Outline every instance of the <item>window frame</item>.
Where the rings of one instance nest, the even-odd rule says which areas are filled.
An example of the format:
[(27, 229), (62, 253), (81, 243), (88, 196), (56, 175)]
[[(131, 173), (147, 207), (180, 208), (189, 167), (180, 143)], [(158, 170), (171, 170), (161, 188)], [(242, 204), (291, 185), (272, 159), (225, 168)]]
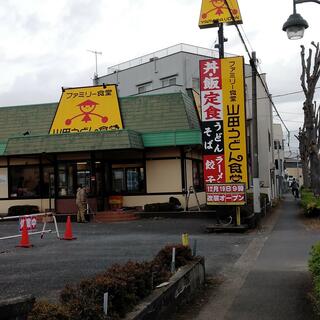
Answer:
[(142, 94), (152, 90), (153, 89), (152, 86), (152, 81), (149, 82), (148, 82), (141, 84), (137, 85), (138, 94)]
[[(162, 88), (167, 87), (173, 86), (177, 85), (177, 75), (178, 74), (174, 75), (159, 79), (161, 80), (161, 86)], [(174, 83), (171, 82), (173, 81)]]
[[(110, 172), (111, 179), (110, 184), (111, 182), (110, 193), (112, 195), (139, 195), (146, 194), (146, 175), (145, 164), (143, 163), (112, 163), (110, 166), (111, 174)], [(132, 191), (128, 190), (128, 171), (133, 169), (135, 169), (139, 172), (139, 176), (138, 178), (140, 181), (137, 183), (141, 183), (142, 187), (139, 191), (135, 190)], [(114, 179), (113, 170), (122, 170), (124, 182), (123, 183), (125, 189), (120, 191), (115, 191), (114, 186)], [(141, 178), (143, 175), (142, 180)]]
[[(42, 180), (41, 173), (42, 175), (41, 165), (39, 164), (32, 164), (28, 165), (11, 165), (7, 167), (8, 177), (8, 199), (16, 200), (23, 199), (41, 199), (42, 195), (41, 193), (42, 185)], [(21, 169), (28, 169), (30, 168), (34, 168), (38, 170), (38, 183), (39, 189), (38, 194), (25, 196), (20, 197), (17, 195), (18, 196), (13, 196), (13, 178), (11, 174), (14, 170)], [(17, 192), (18, 194), (18, 189)]]
[[(203, 173), (204, 175), (203, 168), (203, 161), (198, 159), (192, 159), (192, 180), (194, 189), (198, 192), (202, 192), (205, 190), (204, 185), (204, 178)], [(195, 167), (197, 170), (199, 184), (197, 186), (195, 183)]]

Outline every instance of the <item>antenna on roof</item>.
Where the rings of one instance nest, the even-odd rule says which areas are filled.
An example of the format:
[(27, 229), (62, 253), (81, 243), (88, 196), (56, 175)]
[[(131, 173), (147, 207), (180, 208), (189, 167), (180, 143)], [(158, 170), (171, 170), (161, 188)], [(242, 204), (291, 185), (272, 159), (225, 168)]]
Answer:
[(98, 53), (100, 55), (102, 55), (102, 52), (100, 52), (93, 50), (86, 50), (89, 52), (93, 53), (95, 56), (95, 71), (93, 81), (94, 79), (94, 85), (97, 85), (98, 83), (97, 79), (98, 79), (97, 61), (97, 57)]

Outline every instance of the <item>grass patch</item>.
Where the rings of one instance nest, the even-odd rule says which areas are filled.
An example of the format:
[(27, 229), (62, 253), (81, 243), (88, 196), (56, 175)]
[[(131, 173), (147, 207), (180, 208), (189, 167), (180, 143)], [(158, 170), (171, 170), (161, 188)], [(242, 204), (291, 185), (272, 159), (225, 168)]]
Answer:
[(320, 242), (318, 242), (312, 246), (308, 263), (309, 269), (312, 275), (313, 283), (313, 289), (311, 294), (310, 295), (312, 301), (314, 306), (315, 311), (318, 317), (320, 316)]
[(307, 217), (313, 218), (315, 217), (319, 217), (320, 213), (320, 197), (316, 197), (312, 191), (308, 189), (302, 189), (301, 192), (301, 205), (304, 211), (304, 215)]

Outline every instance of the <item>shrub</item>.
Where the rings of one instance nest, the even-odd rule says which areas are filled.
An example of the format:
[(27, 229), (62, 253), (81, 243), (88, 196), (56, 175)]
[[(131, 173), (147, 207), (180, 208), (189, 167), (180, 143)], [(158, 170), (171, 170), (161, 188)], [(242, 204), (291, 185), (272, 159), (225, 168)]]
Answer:
[(42, 300), (41, 302), (40, 300), (35, 303), (31, 312), (28, 316), (28, 320), (69, 320), (71, 319), (66, 309), (61, 306), (60, 305), (51, 303), (47, 301)]
[(178, 245), (171, 244), (173, 245), (168, 245), (159, 251), (154, 260), (155, 261), (160, 261), (168, 271), (171, 267), (172, 255), (173, 248), (175, 248), (176, 256), (175, 260), (175, 264), (176, 268), (178, 268), (184, 265), (185, 265), (193, 259), (191, 249), (180, 244)]
[(310, 272), (311, 272), (313, 280), (313, 289), (312, 298), (314, 305), (316, 311), (319, 316), (320, 314), (320, 242), (319, 242), (314, 245), (313, 245), (310, 253), (310, 257), (308, 263)]
[(313, 276), (320, 276), (320, 242), (319, 242), (314, 245), (313, 245), (311, 249), (309, 263), (308, 261), (309, 269)]
[[(193, 259), (190, 248), (185, 247), (181, 245), (168, 245), (159, 252), (151, 262), (134, 262), (130, 261), (123, 265), (116, 264), (112, 266), (104, 272), (92, 278), (86, 279), (75, 285), (66, 285), (60, 295), (60, 305), (40, 304), (37, 308), (33, 308), (31, 320), (42, 320), (46, 319), (51, 320), (59, 319), (66, 320), (90, 320), (88, 319), (102, 320), (107, 319), (103, 313), (103, 301), (104, 293), (108, 292), (108, 319), (118, 319), (124, 316), (129, 311), (143, 298), (150, 294), (153, 288), (157, 285), (168, 280), (171, 274), (170, 272), (172, 256), (172, 248), (176, 247), (176, 267), (178, 268), (186, 264)], [(51, 312), (53, 316), (61, 314), (60, 318), (45, 317), (46, 312)]]
[(320, 198), (315, 196), (314, 194), (311, 190), (307, 189), (303, 189), (302, 191), (301, 189), (301, 206), (303, 207), (304, 211), (304, 215), (307, 217), (316, 217), (320, 215)]

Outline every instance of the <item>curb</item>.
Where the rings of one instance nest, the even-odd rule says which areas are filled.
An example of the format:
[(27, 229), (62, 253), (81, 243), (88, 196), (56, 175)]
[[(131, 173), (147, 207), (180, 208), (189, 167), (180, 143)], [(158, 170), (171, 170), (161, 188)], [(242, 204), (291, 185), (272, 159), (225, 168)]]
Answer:
[(124, 320), (158, 320), (167, 318), (167, 316), (179, 306), (191, 300), (199, 288), (203, 286), (205, 279), (205, 263), (203, 257), (199, 257), (196, 261), (191, 263), (191, 265), (187, 265), (182, 267), (170, 278), (168, 286), (157, 289), (135, 307), (134, 310), (127, 314)]
[(35, 297), (32, 295), (27, 295), (0, 301), (0, 319), (7, 320), (19, 320), (26, 319), (27, 315), (31, 310), (35, 301)]

